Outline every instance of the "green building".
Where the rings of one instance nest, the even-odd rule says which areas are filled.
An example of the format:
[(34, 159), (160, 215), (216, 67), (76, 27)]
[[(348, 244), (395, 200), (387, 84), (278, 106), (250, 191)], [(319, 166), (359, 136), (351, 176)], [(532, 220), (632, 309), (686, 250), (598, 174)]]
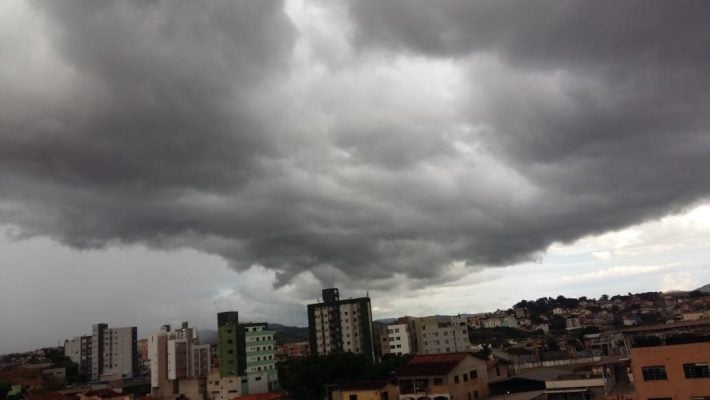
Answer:
[(239, 376), (238, 350), (239, 336), (238, 312), (234, 311), (218, 313), (218, 339), (219, 361), (219, 368), (220, 376), (224, 377), (229, 376)]
[[(275, 364), (275, 331), (269, 330), (267, 323), (249, 323), (239, 324), (237, 311), (218, 313), (218, 339), (219, 361), (219, 374), (222, 380), (237, 385), (226, 389), (228, 393), (237, 393), (241, 395), (274, 391), (278, 389), (278, 376)], [(222, 388), (214, 388), (215, 392), (222, 390), (227, 386), (223, 383)]]

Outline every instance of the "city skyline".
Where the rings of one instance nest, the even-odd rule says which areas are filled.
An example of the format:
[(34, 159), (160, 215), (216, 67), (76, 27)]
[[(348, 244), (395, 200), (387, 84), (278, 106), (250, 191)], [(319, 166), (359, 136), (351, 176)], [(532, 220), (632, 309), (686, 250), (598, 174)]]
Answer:
[(218, 312), (238, 309), (243, 319), (306, 326), (305, 306), (317, 300), (322, 288), (339, 287), (343, 298), (371, 296), (374, 319), (407, 315), (474, 313), (510, 307), (519, 300), (558, 295), (599, 297), (603, 294), (694, 289), (710, 282), (710, 100), (707, 51), (710, 27), (703, 19), (710, 4), (692, 2), (683, 7), (659, 1), (604, 3), (545, 1), (542, 5), (507, 1), (391, 1), (115, 2), (29, 1), (10, 0), (0, 3), (0, 256), (0, 321), (0, 353), (24, 351), (76, 336), (98, 321), (115, 326), (139, 326), (143, 337), (163, 324), (189, 320), (202, 329), (214, 329)]

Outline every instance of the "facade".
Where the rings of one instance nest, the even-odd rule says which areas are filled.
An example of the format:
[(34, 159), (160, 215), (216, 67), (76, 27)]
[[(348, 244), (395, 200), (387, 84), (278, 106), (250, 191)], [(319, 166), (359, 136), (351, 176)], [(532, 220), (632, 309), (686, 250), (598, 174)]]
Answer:
[(92, 335), (76, 337), (65, 341), (64, 352), (72, 361), (78, 364), (80, 374), (94, 381), (127, 378), (132, 378), (138, 371), (137, 327), (110, 328), (104, 323), (92, 325)]
[(151, 390), (154, 397), (161, 398), (173, 398), (180, 393), (194, 400), (200, 400), (206, 398), (206, 378), (209, 373), (210, 365), (210, 344), (200, 344), (195, 329), (187, 327), (187, 322), (183, 322), (182, 327), (174, 331), (170, 331), (170, 326), (165, 324), (159, 333), (152, 334), (148, 340), (148, 356), (150, 360), (151, 380)]
[(64, 352), (65, 356), (69, 357), (73, 362), (79, 365), (79, 374), (90, 379), (91, 375), (92, 363), (91, 359), (92, 355), (92, 336), (79, 336), (65, 341)]
[(418, 352), (416, 344), (414, 318), (410, 317), (403, 317), (398, 319), (395, 323), (383, 326), (380, 336), (381, 340), (381, 350), (383, 355), (388, 354), (395, 354), (399, 355), (408, 354), (415, 354)]
[(350, 352), (365, 355), (374, 360), (374, 341), (371, 306), (369, 297), (340, 300), (337, 288), (323, 289), (323, 302), (307, 305), (309, 326), (309, 346), (312, 354), (321, 355), (340, 352)]
[(422, 355), (415, 355), (404, 367), (397, 371), (400, 400), (477, 400), (487, 397), (489, 393), (486, 361), (466, 352), (459, 353)]
[(710, 340), (696, 343), (670, 344), (660, 344), (656, 346), (642, 347), (633, 347), (630, 351), (631, 364), (637, 398), (641, 400), (661, 398), (676, 399), (695, 399), (710, 398)]
[(275, 331), (269, 330), (267, 323), (249, 323), (239, 324), (237, 311), (218, 313), (219, 359), (219, 368), (211, 371), (207, 379), (207, 395), (212, 400), (231, 400), (238, 396), (252, 394), (273, 392), (279, 388), (275, 351)]
[(219, 372), (222, 377), (229, 376), (238, 376), (238, 360), (237, 349), (239, 340), (238, 327), (238, 311), (225, 312), (218, 313), (218, 339), (219, 361)]
[(470, 350), (471, 346), (468, 333), (467, 320), (465, 317), (431, 317), (416, 318), (414, 322), (419, 354), (432, 354), (462, 352), (466, 352)]

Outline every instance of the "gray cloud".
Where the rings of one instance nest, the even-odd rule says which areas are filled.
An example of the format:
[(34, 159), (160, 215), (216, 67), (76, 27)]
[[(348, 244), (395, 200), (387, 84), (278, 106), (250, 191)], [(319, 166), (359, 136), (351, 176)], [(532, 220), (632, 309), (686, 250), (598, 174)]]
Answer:
[[(539, 256), (551, 242), (570, 240), (674, 212), (708, 196), (710, 162), (707, 27), (703, 2), (678, 6), (660, 2), (626, 3), (399, 2), (357, 1), (349, 5), (344, 27), (324, 17), (326, 34), (291, 19), (280, 2), (37, 2), (19, 33), (27, 45), (12, 44), (3, 57), (10, 66), (0, 70), (0, 102), (0, 222), (17, 226), (23, 236), (46, 235), (76, 248), (98, 247), (119, 243), (140, 243), (163, 248), (189, 247), (226, 258), (237, 270), (257, 264), (276, 270), (281, 285), (307, 269), (325, 283), (357, 286), (366, 281), (388, 286), (394, 273), (429, 282), (442, 278), (451, 262), (464, 261), (473, 266), (511, 264)], [(339, 7), (323, 5), (325, 14), (339, 15)]]

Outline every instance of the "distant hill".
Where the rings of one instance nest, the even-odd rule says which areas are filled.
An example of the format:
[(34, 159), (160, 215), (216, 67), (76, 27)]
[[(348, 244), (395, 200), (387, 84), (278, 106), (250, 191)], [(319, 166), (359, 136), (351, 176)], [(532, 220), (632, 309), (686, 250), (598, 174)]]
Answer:
[(707, 284), (697, 289), (695, 290), (697, 290), (704, 293), (710, 293), (710, 284)]
[(299, 327), (285, 326), (280, 324), (274, 323), (269, 323), (269, 329), (276, 331), (276, 340), (277, 344), (289, 343), (307, 341), (309, 335), (308, 331), (308, 327)]

